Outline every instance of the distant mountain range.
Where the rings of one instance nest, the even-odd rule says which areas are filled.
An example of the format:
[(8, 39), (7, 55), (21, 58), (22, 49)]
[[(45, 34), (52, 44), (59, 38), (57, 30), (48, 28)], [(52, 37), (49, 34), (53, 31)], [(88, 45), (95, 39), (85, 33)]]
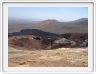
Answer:
[(52, 19), (54, 20), (50, 19), (42, 21), (32, 21), (18, 20), (8, 20), (8, 29), (9, 33), (16, 32), (18, 32), (22, 30), (23, 29), (36, 29), (41, 30), (47, 32), (59, 34), (70, 33), (88, 33), (88, 18), (82, 18), (74, 21), (66, 22), (60, 22), (56, 20)]

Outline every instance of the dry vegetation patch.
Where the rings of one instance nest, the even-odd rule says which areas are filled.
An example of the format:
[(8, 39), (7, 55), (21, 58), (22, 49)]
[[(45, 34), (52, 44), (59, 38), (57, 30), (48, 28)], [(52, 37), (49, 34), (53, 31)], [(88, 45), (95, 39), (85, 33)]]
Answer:
[(8, 58), (9, 66), (12, 67), (87, 67), (88, 65), (88, 52), (87, 48), (60, 48), (52, 50), (20, 50), (10, 47), (9, 48), (9, 54), (8, 52), (9, 60)]

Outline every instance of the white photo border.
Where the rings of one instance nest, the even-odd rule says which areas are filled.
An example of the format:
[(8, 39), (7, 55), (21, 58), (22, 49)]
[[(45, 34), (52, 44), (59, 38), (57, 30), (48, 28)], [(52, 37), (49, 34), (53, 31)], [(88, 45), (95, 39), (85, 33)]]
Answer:
[(94, 72), (96, 72), (96, 2), (94, 2)]
[(27, 2), (93, 2), (93, 0), (3, 0), (3, 2), (22, 2), (20, 3), (24, 2), (22, 3)]
[[(59, 3), (53, 2), (29, 2), (25, 3), (21, 2), (23, 3), (15, 2), (3, 2), (2, 7), (3, 8), (2, 11), (3, 15), (2, 17), (3, 21), (2, 19), (3, 31), (3, 47), (2, 45), (3, 49), (3, 72), (24, 72), (31, 73), (29, 72), (34, 73), (47, 73), (45, 72), (50, 73), (63, 73), (78, 72), (93, 72), (93, 63), (94, 65), (93, 60), (94, 60), (93, 58), (94, 52), (93, 54), (94, 42), (93, 44), (94, 36), (94, 27), (93, 29), (94, 25), (94, 17), (93, 19), (94, 15), (93, 13), (94, 11), (94, 3), (92, 2), (85, 2), (87, 3), (79, 2), (73, 2), (75, 3), (71, 2), (73, 3), (69, 2), (57, 2)], [(88, 67), (8, 67), (8, 7), (88, 7)]]
[(0, 20), (1, 18), (0, 23), (0, 36), (1, 34), (0, 39), (0, 71), (2, 71), (2, 14), (1, 16), (2, 12), (2, 3), (0, 1), (0, 12), (1, 10), (0, 15)]

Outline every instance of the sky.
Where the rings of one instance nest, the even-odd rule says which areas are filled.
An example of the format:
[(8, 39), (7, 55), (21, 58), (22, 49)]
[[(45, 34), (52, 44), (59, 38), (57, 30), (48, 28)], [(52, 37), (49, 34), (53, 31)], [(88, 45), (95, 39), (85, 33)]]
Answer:
[(36, 21), (40, 20), (39, 21), (50, 19), (52, 19), (60, 21), (71, 21), (76, 20), (82, 18), (88, 18), (88, 8), (86, 7), (9, 7), (8, 10), (8, 18), (11, 19), (18, 19), (33, 20), (38, 20)]

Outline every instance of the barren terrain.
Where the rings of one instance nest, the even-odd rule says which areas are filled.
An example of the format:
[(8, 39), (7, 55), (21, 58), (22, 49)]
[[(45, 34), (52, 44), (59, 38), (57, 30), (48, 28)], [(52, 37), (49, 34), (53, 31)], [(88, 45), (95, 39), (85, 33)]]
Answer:
[(8, 20), (8, 66), (11, 67), (88, 67), (88, 31), (88, 18), (82, 18), (74, 21), (64, 22), (63, 22), (53, 19), (53, 20), (51, 19), (35, 22), (32, 23), (32, 22), (22, 20), (16, 21), (18, 20)]
[(87, 48), (61, 48), (50, 50), (20, 50), (9, 46), (8, 59), (8, 66), (11, 67), (87, 67), (88, 65), (88, 52)]

